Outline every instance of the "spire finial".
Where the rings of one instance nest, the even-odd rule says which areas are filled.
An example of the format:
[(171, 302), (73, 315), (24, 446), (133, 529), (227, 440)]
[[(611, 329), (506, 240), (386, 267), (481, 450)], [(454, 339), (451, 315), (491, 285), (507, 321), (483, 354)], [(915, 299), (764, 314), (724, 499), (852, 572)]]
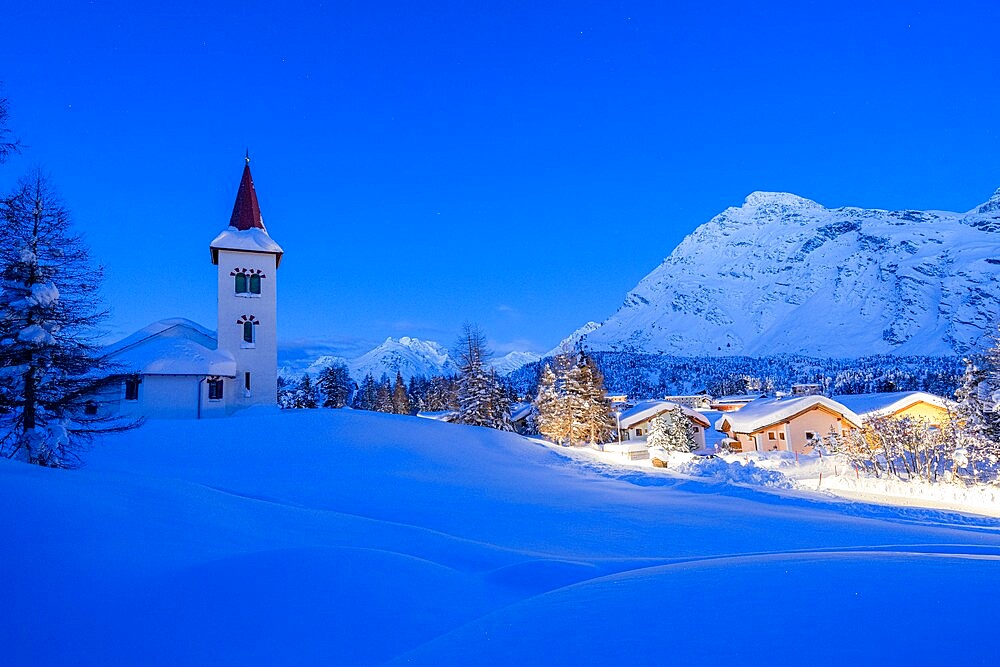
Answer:
[(248, 148), (246, 149), (245, 160), (247, 165), (249, 165), (250, 161), (249, 153), (249, 149)]

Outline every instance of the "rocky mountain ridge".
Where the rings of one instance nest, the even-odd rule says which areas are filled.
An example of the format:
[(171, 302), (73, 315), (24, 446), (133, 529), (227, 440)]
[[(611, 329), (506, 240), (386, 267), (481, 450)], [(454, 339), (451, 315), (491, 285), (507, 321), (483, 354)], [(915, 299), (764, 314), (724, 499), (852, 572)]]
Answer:
[(965, 214), (939, 211), (893, 211), (847, 207), (832, 209), (790, 193), (753, 192), (741, 206), (727, 209), (686, 237), (668, 257), (629, 292), (619, 310), (582, 338), (589, 349), (682, 355), (771, 355), (784, 353), (843, 358), (877, 354), (941, 355), (962, 354), (981, 347), (1000, 319), (1000, 189), (986, 202)]

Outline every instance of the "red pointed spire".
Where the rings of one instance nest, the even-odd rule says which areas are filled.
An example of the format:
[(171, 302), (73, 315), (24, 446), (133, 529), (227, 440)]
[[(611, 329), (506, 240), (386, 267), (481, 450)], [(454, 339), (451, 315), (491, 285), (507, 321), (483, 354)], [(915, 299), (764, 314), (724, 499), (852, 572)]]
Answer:
[(255, 227), (266, 231), (263, 222), (249, 166), (250, 159), (247, 154), (245, 165), (229, 225), (243, 231)]

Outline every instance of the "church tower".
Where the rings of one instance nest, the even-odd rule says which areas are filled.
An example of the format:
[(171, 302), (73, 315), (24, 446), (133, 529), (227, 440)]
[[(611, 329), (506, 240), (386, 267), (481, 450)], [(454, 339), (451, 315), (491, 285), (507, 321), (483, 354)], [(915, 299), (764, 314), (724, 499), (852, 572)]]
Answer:
[(276, 324), (277, 270), (284, 251), (268, 234), (261, 215), (247, 156), (229, 226), (210, 243), (212, 263), (218, 268), (218, 350), (231, 353), (236, 362), (236, 381), (227, 380), (222, 384), (227, 412), (253, 405), (275, 405), (277, 389), (277, 347)]

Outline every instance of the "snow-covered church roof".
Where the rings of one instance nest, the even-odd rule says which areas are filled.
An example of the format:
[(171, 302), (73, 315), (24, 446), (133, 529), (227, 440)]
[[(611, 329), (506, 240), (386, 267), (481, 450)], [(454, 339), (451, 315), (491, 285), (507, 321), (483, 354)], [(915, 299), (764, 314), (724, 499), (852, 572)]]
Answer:
[(218, 350), (215, 332), (185, 318), (171, 318), (156, 322), (105, 348), (105, 353), (124, 367), (126, 371), (146, 375), (196, 375), (236, 377), (236, 361), (230, 352)]
[(264, 225), (250, 170), (248, 157), (238, 191), (229, 226), (211, 242), (210, 247), (213, 264), (218, 264), (218, 249), (276, 254), (276, 265), (279, 265), (284, 251), (268, 234)]

